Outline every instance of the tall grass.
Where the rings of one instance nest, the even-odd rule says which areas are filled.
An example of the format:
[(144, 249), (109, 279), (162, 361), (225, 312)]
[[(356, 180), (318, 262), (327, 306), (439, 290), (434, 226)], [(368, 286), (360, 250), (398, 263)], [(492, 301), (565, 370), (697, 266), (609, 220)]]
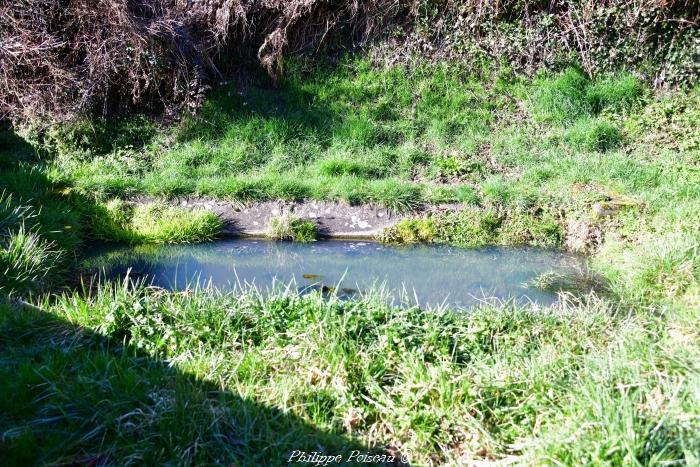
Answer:
[(90, 217), (92, 236), (97, 239), (111, 241), (118, 241), (135, 244), (140, 243), (184, 243), (201, 242), (211, 240), (219, 236), (223, 225), (222, 220), (215, 214), (207, 211), (199, 210), (193, 211), (156, 202), (144, 204), (134, 204), (117, 199), (113, 199), (103, 205), (98, 205), (94, 207)]
[[(559, 308), (544, 310), (485, 306), (466, 313), (386, 307), (380, 296), (349, 302), (284, 292), (265, 297), (252, 290), (235, 295), (199, 289), (185, 294), (169, 294), (126, 282), (102, 285), (86, 294), (66, 294), (42, 305), (46, 313), (5, 314), (0, 321), (4, 343), (17, 359), (34, 358), (41, 364), (40, 374), (22, 370), (13, 378), (0, 378), (2, 397), (5, 458), (44, 462), (95, 451), (108, 463), (136, 457), (150, 463), (176, 462), (284, 465), (291, 451), (309, 446), (328, 452), (355, 444), (367, 450), (397, 447), (417, 466), (502, 459), (535, 465), (551, 462), (564, 464), (648, 462), (695, 462), (698, 443), (698, 346), (692, 339), (696, 314), (673, 320), (669, 329), (652, 317), (629, 314), (594, 296), (581, 303), (564, 302)], [(17, 329), (29, 329), (32, 343), (20, 345)], [(5, 375), (16, 371), (13, 363), (0, 368)], [(165, 371), (161, 361), (168, 361), (174, 372)], [(251, 406), (247, 399), (253, 398), (262, 406)]]
[(569, 68), (555, 76), (548, 76), (538, 80), (532, 104), (534, 114), (539, 121), (558, 124), (570, 123), (592, 114), (596, 115), (605, 110), (619, 112), (630, 111), (638, 104), (645, 90), (638, 78), (628, 74), (621, 74), (605, 76), (593, 82), (580, 70), (576, 68)]
[(6, 233), (0, 240), (0, 293), (11, 295), (19, 293), (26, 293), (40, 290), (46, 285), (45, 281), (53, 274), (57, 273), (56, 269), (61, 262), (63, 252), (52, 243), (44, 239), (36, 233), (27, 231), (23, 225), (16, 230)]
[(46, 281), (58, 273), (59, 266), (62, 261), (63, 252), (51, 242), (43, 238), (34, 227), (37, 215), (30, 206), (15, 203), (11, 194), (0, 192), (0, 294), (10, 295), (40, 291), (46, 285)]
[[(470, 205), (459, 213), (432, 212), (428, 217), (404, 221), (388, 232), (392, 241), (443, 241), (469, 246), (512, 244), (560, 245), (571, 226), (585, 226), (595, 272), (606, 280), (607, 297), (564, 298), (555, 309), (485, 305), (466, 313), (387, 306), (376, 293), (356, 301), (278, 291), (266, 297), (251, 289), (235, 295), (209, 289), (170, 293), (125, 281), (42, 298), (41, 309), (20, 313), (0, 308), (0, 395), (0, 455), (12, 463), (52, 463), (61, 462), (283, 465), (293, 449), (345, 451), (357, 448), (406, 452), (414, 465), (464, 464), (499, 461), (528, 465), (696, 465), (699, 461), (699, 384), (700, 236), (696, 219), (699, 205), (697, 90), (664, 98), (649, 97), (630, 75), (612, 75), (590, 80), (575, 69), (526, 81), (486, 82), (447, 64), (431, 68), (375, 68), (365, 61), (341, 62), (335, 70), (294, 70), (277, 90), (255, 88), (211, 98), (201, 116), (185, 120), (161, 147), (110, 152), (93, 158), (70, 154), (51, 160), (49, 168), (35, 162), (3, 165), (0, 186), (52, 207), (30, 215), (15, 198), (1, 203), (0, 216), (10, 228), (1, 250), (21, 263), (24, 251), (47, 252), (30, 234), (58, 243), (84, 227), (60, 203), (89, 189), (102, 199), (141, 192), (165, 194), (194, 193), (247, 200), (315, 198), (381, 203), (401, 212), (439, 200)], [(135, 238), (171, 238), (192, 219), (190, 213), (166, 214), (167, 207), (138, 207), (120, 200), (82, 207), (94, 228)], [(28, 227), (19, 235), (22, 218)]]
[(270, 221), (270, 235), (273, 240), (290, 240), (298, 242), (310, 242), (316, 240), (318, 236), (318, 226), (312, 221), (299, 218), (290, 213), (286, 213), (279, 216), (272, 217)]

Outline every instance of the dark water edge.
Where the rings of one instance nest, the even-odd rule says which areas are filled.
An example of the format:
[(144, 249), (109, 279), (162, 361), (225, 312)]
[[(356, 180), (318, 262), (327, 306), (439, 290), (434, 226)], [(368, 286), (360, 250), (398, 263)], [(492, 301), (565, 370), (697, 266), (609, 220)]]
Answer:
[(210, 286), (225, 290), (242, 290), (253, 286), (262, 292), (283, 288), (292, 288), (304, 293), (315, 290), (345, 298), (357, 298), (367, 293), (380, 291), (391, 304), (427, 307), (467, 308), (484, 302), (503, 301), (548, 306), (557, 302), (559, 292), (583, 282), (587, 270), (585, 257), (560, 251), (526, 247), (492, 247), (464, 249), (441, 245), (389, 246), (368, 241), (331, 240), (308, 243), (278, 242), (256, 239), (231, 239), (202, 244), (184, 245), (153, 245), (132, 247), (120, 245), (92, 245), (82, 264), (83, 275), (111, 279), (131, 277), (168, 290), (181, 290)]

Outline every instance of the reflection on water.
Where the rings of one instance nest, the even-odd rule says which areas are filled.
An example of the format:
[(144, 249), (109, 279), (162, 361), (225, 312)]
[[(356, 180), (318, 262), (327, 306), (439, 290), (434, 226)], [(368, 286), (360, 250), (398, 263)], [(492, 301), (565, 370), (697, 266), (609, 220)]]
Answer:
[(211, 284), (220, 288), (233, 289), (251, 285), (267, 291), (271, 286), (291, 284), (303, 291), (315, 290), (348, 298), (355, 297), (369, 290), (383, 288), (394, 302), (430, 306), (446, 305), (455, 308), (468, 307), (486, 298), (511, 299), (521, 302), (532, 301), (542, 305), (552, 304), (558, 298), (555, 292), (525, 286), (543, 274), (578, 274), (583, 266), (583, 260), (577, 256), (555, 251), (532, 248), (515, 248), (493, 247), (474, 249), (462, 249), (445, 246), (428, 245), (397, 247), (358, 241), (324, 241), (305, 244), (244, 239), (235, 239), (195, 245), (133, 247), (117, 246), (100, 246), (85, 261), (85, 269), (102, 271), (111, 278), (123, 276), (130, 268), (132, 277), (145, 277), (154, 285), (173, 290), (180, 290), (197, 285)]

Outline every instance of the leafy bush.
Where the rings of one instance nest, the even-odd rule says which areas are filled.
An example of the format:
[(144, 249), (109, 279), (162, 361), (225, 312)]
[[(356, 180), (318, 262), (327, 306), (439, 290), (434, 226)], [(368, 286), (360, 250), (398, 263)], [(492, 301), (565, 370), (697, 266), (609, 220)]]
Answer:
[(135, 116), (124, 119), (78, 119), (58, 125), (50, 125), (45, 128), (41, 127), (39, 123), (34, 122), (34, 127), (29, 127), (27, 133), (43, 150), (52, 155), (67, 157), (73, 157), (103, 155), (118, 149), (138, 148), (144, 146), (155, 134), (155, 125), (152, 120), (142, 116)]
[(697, 154), (700, 149), (700, 87), (690, 92), (681, 92), (653, 101), (644, 107), (642, 111), (632, 116), (626, 122), (626, 130), (630, 132), (632, 136), (646, 140), (650, 145), (650, 149), (657, 151), (664, 147), (670, 147), (682, 151), (687, 151), (691, 154)]
[(496, 57), (517, 73), (535, 74), (541, 68), (560, 69), (564, 64), (579, 63), (587, 76), (596, 76), (622, 69), (632, 69), (644, 75), (647, 81), (659, 85), (686, 83), (692, 85), (700, 72), (700, 43), (697, 39), (700, 28), (700, 3), (686, 0), (657, 1), (653, 0), (550, 1), (530, 0), (485, 1), (422, 0), (415, 3), (417, 39), (406, 45), (417, 53), (425, 53), (426, 48), (431, 56), (458, 56), (480, 70), (491, 57)]

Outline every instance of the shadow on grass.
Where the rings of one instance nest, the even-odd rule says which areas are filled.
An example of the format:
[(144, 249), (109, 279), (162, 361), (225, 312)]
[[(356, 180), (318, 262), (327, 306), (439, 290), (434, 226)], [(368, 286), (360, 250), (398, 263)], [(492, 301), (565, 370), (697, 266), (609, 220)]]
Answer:
[[(347, 460), (353, 451), (364, 453), (370, 451), (360, 443), (340, 433), (330, 433), (319, 430), (297, 416), (263, 405), (250, 398), (222, 389), (222, 383), (180, 372), (167, 362), (153, 358), (131, 345), (107, 338), (36, 309), (13, 310), (0, 305), (0, 457), (5, 465), (55, 464), (66, 465), (118, 465), (137, 463), (144, 465), (169, 464), (286, 465), (294, 450), (340, 455)], [(239, 363), (238, 371), (256, 371)]]
[(91, 204), (85, 197), (78, 199), (77, 195), (70, 193), (67, 186), (55, 183), (47, 177), (44, 162), (30, 144), (11, 130), (0, 126), (0, 192), (12, 197), (13, 205), (30, 205), (35, 211), (35, 217), (24, 220), (32, 227), (38, 228), (43, 236), (68, 250), (73, 250), (79, 243), (82, 225), (77, 206)]
[(207, 100), (196, 118), (188, 118), (179, 131), (178, 139), (183, 142), (201, 139), (214, 140), (227, 136), (227, 131), (232, 130), (236, 132), (235, 137), (249, 139), (263, 145), (269, 143), (270, 139), (289, 142), (307, 138), (319, 143), (327, 143), (332, 137), (334, 128), (340, 124), (339, 116), (315, 99), (313, 94), (303, 89), (299, 84), (292, 81), (285, 81), (278, 87), (270, 87), (258, 82), (242, 84), (228, 84), (217, 88)]
[[(120, 465), (132, 463), (147, 465), (165, 464), (285, 465), (294, 450), (342, 455), (346, 460), (352, 451), (367, 452), (367, 447), (341, 433), (319, 430), (301, 418), (255, 401), (260, 394), (241, 395), (223, 389), (227, 381), (207, 379), (207, 374), (181, 372), (167, 361), (155, 358), (129, 344), (129, 335), (111, 339), (37, 309), (9, 309), (0, 296), (0, 460), (2, 465)], [(6, 129), (0, 132), (0, 190), (12, 195), (14, 200), (32, 205), (39, 213), (32, 222), (37, 231), (74, 257), (79, 254), (84, 232), (82, 225), (94, 202), (53, 183), (41, 168), (41, 162), (32, 147), (21, 138)], [(218, 362), (227, 368), (223, 375), (257, 371), (239, 362)]]

